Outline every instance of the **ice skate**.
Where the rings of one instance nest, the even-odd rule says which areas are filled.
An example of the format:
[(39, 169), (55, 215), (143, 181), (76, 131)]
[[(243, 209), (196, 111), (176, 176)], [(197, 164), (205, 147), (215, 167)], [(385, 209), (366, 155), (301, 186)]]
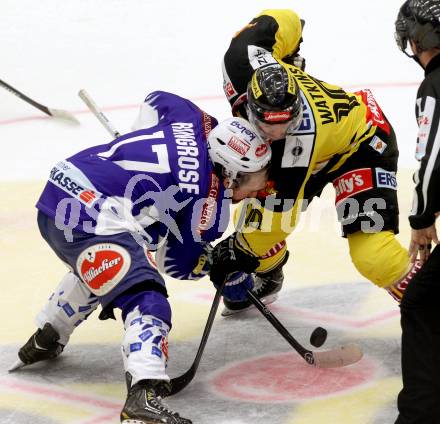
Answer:
[(160, 380), (141, 380), (129, 389), (126, 402), (121, 413), (121, 423), (130, 424), (193, 424), (190, 420), (183, 418), (177, 413), (170, 410), (162, 403), (161, 396), (167, 395), (170, 391), (169, 385), (166, 381)]
[(14, 363), (9, 370), (11, 372), (19, 368), (41, 361), (55, 358), (61, 354), (65, 346), (59, 343), (58, 344), (59, 334), (50, 323), (46, 323), (42, 329), (38, 329), (18, 352), (19, 360)]

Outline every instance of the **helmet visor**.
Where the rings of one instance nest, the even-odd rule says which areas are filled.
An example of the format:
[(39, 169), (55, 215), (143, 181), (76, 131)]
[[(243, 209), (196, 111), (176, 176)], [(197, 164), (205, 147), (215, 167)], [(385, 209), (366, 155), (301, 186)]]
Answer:
[(413, 58), (413, 53), (411, 47), (405, 34), (401, 33), (403, 32), (396, 31), (395, 34), (395, 40), (398, 47), (405, 55), (411, 58)]
[(410, 13), (408, 9), (408, 0), (402, 6), (399, 11), (397, 19), (395, 23), (395, 32), (394, 37), (397, 45), (399, 49), (409, 57), (413, 57), (413, 53), (409, 44), (409, 37), (408, 33), (410, 24), (414, 22), (414, 18), (410, 18)]
[(287, 120), (270, 123), (261, 120), (248, 108), (249, 121), (253, 126), (260, 136), (266, 141), (270, 142), (281, 139), (285, 138), (287, 133), (292, 132), (299, 127), (302, 121), (303, 116), (302, 107), (300, 107), (297, 114), (293, 116)]
[(407, 45), (407, 39), (400, 31), (396, 31), (394, 35), (396, 43), (398, 47), (401, 51), (405, 52)]

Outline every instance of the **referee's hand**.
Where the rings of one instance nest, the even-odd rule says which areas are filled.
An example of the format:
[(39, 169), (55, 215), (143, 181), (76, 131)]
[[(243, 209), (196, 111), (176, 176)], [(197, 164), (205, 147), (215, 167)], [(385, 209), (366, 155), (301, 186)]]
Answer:
[(409, 247), (409, 254), (412, 264), (419, 258), (422, 263), (426, 262), (429, 257), (432, 247), (432, 242), (439, 244), (436, 230), (435, 223), (429, 227), (422, 229), (417, 230), (412, 228), (411, 233), (411, 239)]

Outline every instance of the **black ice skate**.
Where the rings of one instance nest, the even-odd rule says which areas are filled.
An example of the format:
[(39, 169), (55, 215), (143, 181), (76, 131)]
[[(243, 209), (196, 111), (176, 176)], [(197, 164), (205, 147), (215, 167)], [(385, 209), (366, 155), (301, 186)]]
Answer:
[[(284, 278), (284, 275), (282, 269), (282, 265), (271, 272), (264, 275), (260, 274), (256, 274), (254, 280), (254, 285), (252, 292), (265, 304), (269, 304), (275, 301), (278, 297), (278, 292), (281, 290)], [(225, 307), (221, 315), (224, 316), (229, 316), (246, 310), (253, 307), (253, 303), (249, 300), (234, 302), (227, 299), (223, 298), (223, 302)]]
[(62, 353), (64, 346), (58, 342), (60, 336), (50, 323), (46, 323), (42, 329), (38, 329), (18, 352), (19, 360), (8, 370), (10, 371), (44, 360), (52, 359), (58, 356)]
[(178, 413), (172, 411), (162, 404), (161, 399), (170, 393), (170, 386), (166, 381), (160, 380), (141, 380), (129, 389), (127, 399), (120, 415), (121, 423), (130, 424), (192, 424), (192, 421), (181, 417)]

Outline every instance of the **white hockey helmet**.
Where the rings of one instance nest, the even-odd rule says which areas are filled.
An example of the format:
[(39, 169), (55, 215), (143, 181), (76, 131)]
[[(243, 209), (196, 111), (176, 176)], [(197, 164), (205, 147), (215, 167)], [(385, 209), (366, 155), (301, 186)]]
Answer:
[(257, 134), (249, 122), (242, 118), (232, 117), (221, 122), (208, 134), (208, 150), (211, 160), (215, 166), (221, 165), (223, 176), (230, 178), (231, 183), (239, 183), (240, 175), (254, 173), (262, 170), (268, 167), (271, 157), (271, 150), (270, 145)]

